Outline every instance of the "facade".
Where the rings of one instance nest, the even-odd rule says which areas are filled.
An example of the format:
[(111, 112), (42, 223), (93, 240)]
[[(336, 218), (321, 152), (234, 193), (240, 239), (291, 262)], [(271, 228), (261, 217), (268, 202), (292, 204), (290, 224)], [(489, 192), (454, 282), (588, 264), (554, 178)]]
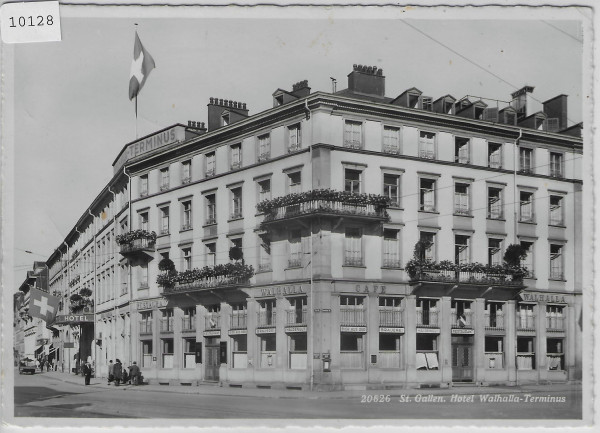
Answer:
[[(535, 112), (530, 85), (512, 94), (513, 102), (505, 107), (448, 95), (435, 100), (413, 87), (395, 98), (385, 97), (385, 77), (380, 69), (355, 65), (348, 77), (348, 89), (333, 93), (311, 92), (306, 81), (273, 92), (273, 108), (250, 116), (245, 104), (211, 97), (207, 123), (176, 124), (126, 145), (113, 164), (114, 176), (48, 261), (50, 291), (64, 298), (53, 345), (59, 347), (66, 372), (78, 367), (78, 360), (92, 359), (100, 376), (106, 376), (108, 360), (139, 363), (145, 380), (165, 384), (193, 384), (213, 380), (224, 385), (327, 389), (364, 387), (442, 385), (463, 382), (486, 384), (581, 380), (581, 157), (583, 150), (580, 127), (567, 126), (566, 94), (547, 101)], [(517, 266), (504, 263), (506, 251), (521, 246)]]

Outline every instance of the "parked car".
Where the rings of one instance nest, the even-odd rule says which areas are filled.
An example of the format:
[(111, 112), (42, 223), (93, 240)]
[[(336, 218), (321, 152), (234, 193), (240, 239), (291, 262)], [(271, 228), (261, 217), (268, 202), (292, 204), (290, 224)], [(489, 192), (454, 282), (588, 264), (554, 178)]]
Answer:
[(24, 357), (26, 358), (21, 359), (19, 363), (19, 374), (28, 373), (33, 374), (37, 371), (39, 371), (39, 369), (38, 364), (36, 360), (28, 357)]

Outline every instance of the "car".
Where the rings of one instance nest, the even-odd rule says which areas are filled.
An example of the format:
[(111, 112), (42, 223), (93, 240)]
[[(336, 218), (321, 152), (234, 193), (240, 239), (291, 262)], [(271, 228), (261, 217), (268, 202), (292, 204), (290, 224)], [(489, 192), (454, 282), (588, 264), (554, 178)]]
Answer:
[(27, 357), (22, 359), (19, 363), (19, 374), (27, 373), (34, 374), (35, 374), (36, 370), (39, 370), (39, 368), (36, 361), (30, 358)]

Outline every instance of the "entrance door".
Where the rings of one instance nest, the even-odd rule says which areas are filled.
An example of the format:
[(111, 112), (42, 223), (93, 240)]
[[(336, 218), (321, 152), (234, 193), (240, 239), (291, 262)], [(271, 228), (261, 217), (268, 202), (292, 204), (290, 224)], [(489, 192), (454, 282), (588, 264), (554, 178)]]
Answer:
[(452, 336), (452, 378), (453, 382), (473, 382), (473, 336)]
[(214, 381), (218, 381), (219, 379), (220, 356), (219, 355), (219, 343), (217, 339), (213, 338), (206, 338), (206, 351), (205, 374), (205, 380)]

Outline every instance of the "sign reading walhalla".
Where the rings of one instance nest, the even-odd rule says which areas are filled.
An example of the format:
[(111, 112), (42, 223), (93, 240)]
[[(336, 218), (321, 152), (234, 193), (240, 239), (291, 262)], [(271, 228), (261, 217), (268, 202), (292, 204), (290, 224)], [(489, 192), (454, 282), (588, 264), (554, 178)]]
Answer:
[(568, 303), (566, 300), (564, 295), (552, 294), (539, 293), (527, 292), (521, 292), (520, 296), (523, 301), (530, 302), (536, 302), (559, 303)]
[(137, 310), (147, 310), (149, 309), (165, 307), (168, 303), (167, 299), (163, 297), (156, 298), (148, 299), (144, 300), (136, 301), (135, 305)]
[(306, 294), (306, 288), (301, 285), (285, 285), (283, 286), (276, 286), (261, 288), (261, 292), (260, 296), (269, 296), (301, 294)]
[(161, 147), (181, 141), (185, 141), (185, 127), (182, 125), (177, 125), (170, 128), (165, 129), (153, 134), (144, 137), (127, 145), (126, 146), (113, 164), (114, 173), (119, 172), (127, 161), (135, 157), (154, 150)]

